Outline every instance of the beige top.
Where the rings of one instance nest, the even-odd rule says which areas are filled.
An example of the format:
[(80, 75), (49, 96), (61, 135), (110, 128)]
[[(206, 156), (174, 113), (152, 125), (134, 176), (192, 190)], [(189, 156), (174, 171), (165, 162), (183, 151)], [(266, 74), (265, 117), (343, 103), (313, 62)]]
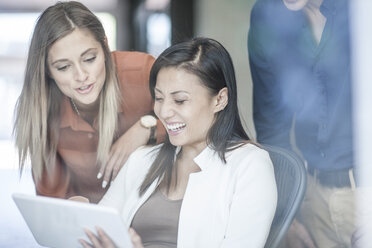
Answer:
[(158, 188), (147, 201), (139, 208), (134, 217), (131, 225), (141, 237), (144, 247), (149, 248), (177, 248), (177, 243), (179, 216), (182, 203), (182, 200), (169, 200)]

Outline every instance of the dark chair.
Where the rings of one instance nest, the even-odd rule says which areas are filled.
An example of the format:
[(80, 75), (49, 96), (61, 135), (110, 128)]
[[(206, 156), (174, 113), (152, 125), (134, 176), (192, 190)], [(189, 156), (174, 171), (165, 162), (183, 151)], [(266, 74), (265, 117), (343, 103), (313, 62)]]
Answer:
[(276, 184), (277, 182), (278, 198), (277, 207), (268, 238), (265, 245), (265, 248), (275, 248), (279, 246), (294, 218), (297, 211), (301, 205), (306, 189), (307, 175), (303, 160), (300, 159), (298, 155), (290, 151), (277, 147), (266, 145), (263, 146), (269, 153), (274, 166)]

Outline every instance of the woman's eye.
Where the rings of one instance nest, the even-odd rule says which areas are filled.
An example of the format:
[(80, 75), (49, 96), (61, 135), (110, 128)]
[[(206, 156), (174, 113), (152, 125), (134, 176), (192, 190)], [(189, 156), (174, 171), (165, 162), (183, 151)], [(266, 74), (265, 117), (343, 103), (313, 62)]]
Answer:
[(163, 100), (163, 99), (159, 97), (155, 97), (155, 101), (159, 102)]
[(57, 70), (60, 71), (66, 71), (67, 70), (69, 66), (67, 65), (63, 66), (57, 67)]
[(87, 59), (83, 60), (86, 62), (93, 62), (96, 58), (96, 56), (92, 56), (94, 57), (91, 57)]
[(180, 105), (184, 103), (186, 100), (175, 100), (175, 103)]

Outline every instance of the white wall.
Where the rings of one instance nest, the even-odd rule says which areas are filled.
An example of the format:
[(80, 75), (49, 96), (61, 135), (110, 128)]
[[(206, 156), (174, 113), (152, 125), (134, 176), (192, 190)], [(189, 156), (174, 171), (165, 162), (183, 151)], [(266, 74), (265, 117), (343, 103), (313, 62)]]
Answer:
[(252, 85), (249, 68), (247, 46), (247, 37), (249, 25), (250, 13), (254, 0), (197, 0), (195, 4), (195, 35), (208, 37), (216, 39), (224, 45), (232, 57), (236, 72), (238, 91), (238, 98), (240, 111), (246, 130), (251, 138), (255, 138), (255, 133), (252, 118)]

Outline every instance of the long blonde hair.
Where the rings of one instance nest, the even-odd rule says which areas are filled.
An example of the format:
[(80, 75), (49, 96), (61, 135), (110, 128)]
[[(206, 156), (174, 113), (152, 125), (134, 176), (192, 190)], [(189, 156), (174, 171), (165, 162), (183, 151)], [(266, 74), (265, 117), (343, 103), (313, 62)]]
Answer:
[(56, 41), (69, 34), (77, 28), (88, 30), (102, 46), (105, 58), (106, 76), (105, 82), (99, 97), (100, 103), (98, 116), (99, 134), (99, 139), (97, 151), (97, 163), (102, 164), (106, 162), (115, 135), (117, 124), (117, 114), (120, 100), (118, 80), (115, 67), (106, 40), (105, 32), (99, 19), (87, 8), (79, 2), (72, 1), (68, 2), (59, 2), (47, 8), (40, 16), (36, 24), (29, 49), (23, 88), (17, 102), (15, 113), (15, 121), (13, 133), (15, 137), (15, 143), (18, 149), (19, 163), (21, 172), (28, 157), (30, 158), (34, 177), (40, 178), (44, 169), (47, 171), (55, 165), (59, 137), (60, 105), (63, 98), (63, 94), (48, 74), (47, 59), (49, 49)]

